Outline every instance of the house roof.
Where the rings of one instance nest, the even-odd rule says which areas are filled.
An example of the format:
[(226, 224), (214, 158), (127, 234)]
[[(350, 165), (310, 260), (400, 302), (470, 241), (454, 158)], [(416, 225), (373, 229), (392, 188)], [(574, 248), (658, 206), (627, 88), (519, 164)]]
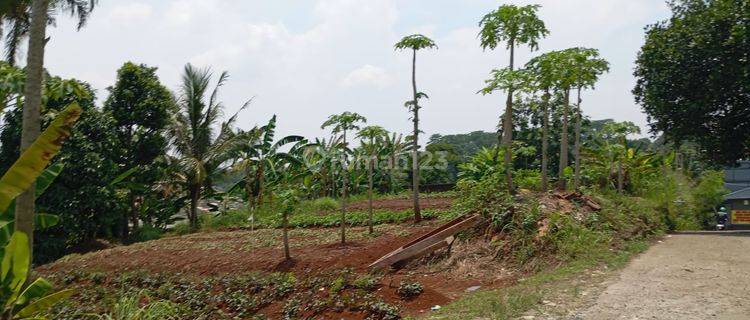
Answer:
[(725, 183), (724, 186), (727, 189), (731, 192), (739, 191), (746, 188), (750, 188), (750, 182), (741, 183), (737, 182), (735, 183)]
[(731, 193), (725, 196), (724, 199), (727, 200), (739, 200), (750, 199), (750, 187), (749, 187)]

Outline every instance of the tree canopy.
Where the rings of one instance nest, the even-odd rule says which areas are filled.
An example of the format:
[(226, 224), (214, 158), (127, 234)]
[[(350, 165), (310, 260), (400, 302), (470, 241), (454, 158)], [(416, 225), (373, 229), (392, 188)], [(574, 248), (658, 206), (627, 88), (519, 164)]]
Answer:
[(698, 0), (671, 1), (672, 18), (646, 27), (646, 40), (637, 58), (635, 73), (637, 84), (633, 91), (636, 99), (648, 116), (651, 132), (655, 134), (663, 134), (668, 141), (678, 143), (692, 140), (700, 145), (705, 156), (719, 163), (730, 163), (750, 155), (750, 62), (750, 32), (747, 21), (750, 17), (747, 1), (721, 0), (708, 1)]

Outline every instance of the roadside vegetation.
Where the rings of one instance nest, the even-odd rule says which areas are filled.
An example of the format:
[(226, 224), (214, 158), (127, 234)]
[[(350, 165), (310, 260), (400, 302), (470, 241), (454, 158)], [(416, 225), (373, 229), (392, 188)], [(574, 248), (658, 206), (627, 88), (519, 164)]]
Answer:
[[(639, 138), (640, 128), (633, 123), (590, 119), (581, 109), (585, 95), (610, 68), (597, 49), (576, 47), (543, 53), (524, 64), (517, 63), (515, 50), (525, 46), (533, 52), (550, 32), (537, 14), (541, 6), (502, 5), (480, 19), (479, 48), (510, 50), (509, 65), (493, 70), (478, 94), (504, 93), (506, 101), (497, 133), (476, 132), (448, 136), (434, 135), (422, 149), (419, 143), (420, 111), (428, 109), (426, 93), (416, 90), (417, 51), (438, 47), (430, 38), (417, 34), (404, 37), (394, 48), (412, 51), (412, 93), (406, 103), (414, 130), (407, 136), (370, 124), (364, 116), (347, 110), (330, 116), (320, 127), (331, 131), (329, 137), (276, 136), (277, 116), (256, 127), (239, 129), (236, 116), (254, 102), (251, 96), (226, 117), (220, 91), (230, 80), (228, 73), (186, 63), (178, 90), (172, 93), (156, 76), (156, 67), (127, 62), (119, 69), (102, 108), (95, 106), (96, 94), (88, 83), (43, 74), (46, 16), (64, 8), (84, 21), (97, 2), (32, 0), (0, 5), (0, 21), (29, 27), (9, 38), (11, 51), (22, 36), (30, 38), (26, 69), (15, 67), (15, 50), (0, 66), (0, 173), (0, 249), (1, 319), (265, 319), (347, 318), (386, 319), (422, 316), (440, 318), (513, 318), (539, 304), (546, 291), (592, 267), (618, 267), (667, 231), (709, 229), (725, 192), (719, 156), (705, 154), (705, 141), (682, 131), (657, 131), (658, 139)], [(446, 247), (384, 272), (370, 272), (369, 263), (453, 218), (479, 215), (481, 223), (455, 237)], [(662, 90), (644, 79), (635, 90), (640, 102), (648, 104), (664, 99)], [(649, 61), (661, 59), (658, 49), (644, 46), (637, 75), (651, 77)], [(665, 129), (663, 110), (671, 105), (660, 103), (645, 108)], [(698, 14), (699, 5), (673, 5), (679, 15)], [(679, 31), (657, 25), (649, 29), (648, 38)]]

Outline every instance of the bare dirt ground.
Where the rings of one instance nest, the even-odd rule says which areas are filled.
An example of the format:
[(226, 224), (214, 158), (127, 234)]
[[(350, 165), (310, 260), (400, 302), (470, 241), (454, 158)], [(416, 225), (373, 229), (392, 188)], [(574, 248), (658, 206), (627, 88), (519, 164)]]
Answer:
[(557, 297), (546, 300), (536, 311), (526, 315), (521, 319), (584, 319), (588, 320), (625, 319), (703, 320), (708, 319), (750, 319), (750, 233), (698, 233), (694, 234), (680, 234), (668, 236), (632, 261), (622, 271), (608, 275), (598, 271), (586, 276), (588, 285), (572, 284), (571, 288), (577, 298)]

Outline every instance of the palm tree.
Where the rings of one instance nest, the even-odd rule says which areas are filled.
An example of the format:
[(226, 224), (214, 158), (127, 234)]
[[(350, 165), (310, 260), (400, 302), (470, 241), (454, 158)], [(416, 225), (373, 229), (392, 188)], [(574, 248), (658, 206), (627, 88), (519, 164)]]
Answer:
[(386, 130), (379, 126), (368, 126), (361, 129), (357, 136), (362, 139), (362, 145), (367, 155), (367, 160), (366, 162), (368, 174), (368, 221), (369, 233), (373, 234), (373, 180), (374, 162), (377, 161), (377, 153), (378, 145), (388, 134)]
[[(186, 64), (182, 78), (181, 95), (178, 102), (179, 111), (175, 116), (173, 125), (171, 129), (171, 136), (175, 151), (180, 158), (180, 164), (183, 169), (190, 198), (191, 205), (188, 214), (189, 223), (192, 230), (197, 230), (199, 226), (197, 207), (208, 178), (226, 162), (231, 155), (230, 151), (237, 148), (240, 140), (232, 130), (237, 114), (231, 117), (217, 128), (224, 106), (218, 99), (219, 88), (224, 85), (228, 77), (226, 72), (221, 73), (215, 87), (206, 100), (211, 79), (213, 74), (210, 68), (197, 69), (190, 64)], [(250, 104), (249, 100), (241, 107), (240, 112)]]
[[(529, 5), (520, 7), (513, 5), (501, 5), (498, 9), (491, 12), (483, 17), (479, 23), (481, 29), (479, 36), (482, 48), (494, 50), (499, 45), (504, 42), (510, 51), (510, 60), (508, 69), (511, 74), (514, 70), (514, 52), (516, 46), (526, 44), (533, 51), (538, 48), (538, 40), (545, 37), (549, 32), (546, 28), (544, 22), (538, 18), (536, 13), (540, 5)], [(503, 118), (502, 133), (502, 143), (505, 147), (504, 161), (506, 170), (506, 178), (509, 192), (513, 192), (512, 163), (513, 97), (513, 86), (506, 88), (507, 93), (506, 106)]]
[[(46, 30), (48, 5), (46, 0), (32, 0), (31, 19), (29, 30), (29, 46), (27, 58), (25, 87), (24, 88), (24, 98), (21, 143), (21, 153), (28, 149), (40, 135), (40, 114), (42, 99), (42, 87), (44, 63), (44, 50)], [(15, 227), (17, 231), (25, 233), (29, 239), (29, 256), (33, 257), (33, 241), (35, 206), (35, 185), (33, 182), (30, 187), (18, 197), (17, 202)]]
[(356, 113), (348, 112), (349, 111), (336, 115), (332, 115), (322, 124), (321, 129), (332, 127), (332, 132), (335, 136), (340, 133), (342, 138), (342, 147), (344, 150), (341, 161), (343, 177), (342, 196), (341, 227), (341, 244), (346, 244), (346, 222), (347, 200), (348, 167), (347, 151), (348, 147), (347, 140), (347, 132), (353, 130), (359, 129), (359, 123), (366, 123), (366, 118)]
[(599, 51), (595, 49), (581, 48), (573, 48), (573, 65), (575, 69), (575, 77), (574, 84), (577, 89), (577, 101), (575, 114), (576, 118), (575, 131), (574, 154), (575, 159), (574, 190), (580, 188), (580, 175), (581, 157), (580, 153), (581, 145), (581, 125), (582, 127), (581, 93), (582, 89), (593, 88), (599, 77), (601, 75), (609, 70), (609, 64), (606, 60), (599, 58)]
[[(3, 31), (1, 28), (5, 21), (10, 27), (5, 38), (6, 61), (14, 66), (17, 57), (20, 45), (24, 39), (31, 34), (32, 10), (33, 2), (28, 0), (3, 0), (0, 4), (0, 39), (2, 39)], [(48, 10), (45, 25), (55, 25), (55, 19), (54, 14), (58, 11), (68, 12), (70, 15), (78, 18), (78, 22), (77, 29), (80, 30), (86, 23), (98, 0), (46, 0)]]
[(412, 185), (414, 208), (414, 214), (415, 222), (421, 222), (421, 210), (419, 202), (419, 183), (420, 179), (419, 164), (419, 146), (418, 142), (419, 130), (419, 99), (428, 98), (426, 94), (422, 92), (418, 92), (416, 84), (416, 55), (418, 50), (429, 48), (437, 48), (434, 41), (425, 36), (418, 34), (403, 37), (395, 46), (396, 50), (412, 49), (412, 83), (413, 99), (404, 103), (413, 113), (412, 119), (413, 123), (412, 150)]

